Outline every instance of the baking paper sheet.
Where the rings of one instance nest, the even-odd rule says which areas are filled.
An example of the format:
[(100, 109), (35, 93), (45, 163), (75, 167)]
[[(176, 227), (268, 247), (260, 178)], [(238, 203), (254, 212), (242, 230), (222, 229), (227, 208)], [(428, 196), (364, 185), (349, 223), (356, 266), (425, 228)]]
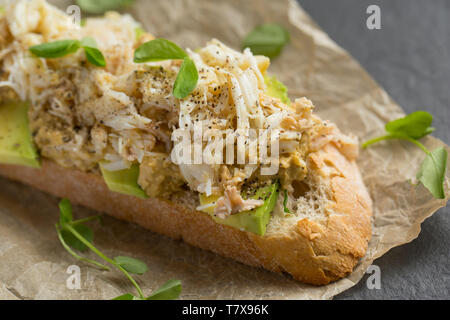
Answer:
[[(423, 186), (415, 187), (410, 182), (417, 172), (424, 155), (422, 151), (410, 144), (396, 141), (377, 145), (361, 153), (359, 164), (366, 184), (374, 201), (373, 236), (367, 253), (350, 276), (327, 286), (317, 287), (301, 284), (286, 276), (247, 266), (150, 232), (131, 224), (105, 217), (102, 224), (95, 227), (95, 244), (109, 256), (128, 255), (143, 259), (151, 269), (147, 274), (137, 277), (145, 292), (149, 293), (171, 278), (181, 279), (183, 286), (182, 299), (328, 299), (354, 285), (360, 280), (371, 263), (391, 248), (411, 241), (419, 235), (421, 223), (449, 200), (435, 200)], [(210, 38), (216, 38), (237, 49), (242, 39), (254, 26), (266, 22), (282, 23), (291, 33), (291, 43), (272, 65), (270, 71), (287, 85), (291, 98), (306, 96), (314, 102), (320, 115), (335, 122), (344, 132), (355, 134), (363, 141), (383, 133), (385, 122), (403, 116), (403, 111), (348, 53), (334, 43), (294, 1), (248, 0), (215, 1), (211, 0), (138, 0), (129, 11), (155, 36), (168, 38), (183, 46), (194, 49), (204, 45)], [(58, 218), (57, 199), (28, 187), (0, 178), (0, 299), (109, 299), (126, 292), (134, 292), (131, 286), (120, 273), (100, 271), (75, 260), (59, 245), (54, 227)], [(69, 276), (67, 269), (72, 265), (80, 266), (81, 289), (69, 289), (66, 283)], [(438, 140), (430, 137), (423, 140), (430, 150), (444, 144)], [(77, 217), (93, 215), (93, 211), (80, 207), (74, 207)], [(63, 9), (71, 2), (54, 0)], [(446, 190), (449, 195), (450, 173), (447, 171)]]

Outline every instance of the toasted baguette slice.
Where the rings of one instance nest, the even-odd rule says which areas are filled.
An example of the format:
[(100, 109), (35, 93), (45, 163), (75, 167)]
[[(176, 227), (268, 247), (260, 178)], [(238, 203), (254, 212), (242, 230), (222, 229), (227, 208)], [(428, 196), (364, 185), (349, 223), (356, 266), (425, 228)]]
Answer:
[[(309, 216), (294, 220), (273, 218), (269, 225), (274, 224), (263, 237), (233, 228), (215, 223), (209, 215), (180, 204), (154, 198), (145, 200), (112, 192), (108, 189), (101, 176), (76, 170), (64, 168), (48, 160), (43, 160), (41, 169), (34, 169), (0, 164), (0, 175), (16, 180), (56, 196), (69, 198), (73, 202), (105, 213), (117, 218), (133, 222), (155, 232), (177, 239), (181, 239), (190, 244), (236, 260), (248, 265), (262, 267), (275, 272), (287, 272), (301, 282), (317, 285), (324, 285), (348, 275), (366, 251), (368, 242), (371, 236), (371, 200), (366, 190), (355, 162), (346, 158), (337, 146), (330, 142), (320, 150), (309, 155), (308, 162), (309, 170), (320, 178), (314, 187), (328, 191), (329, 197), (326, 208), (319, 208), (328, 215), (324, 218)], [(316, 207), (323, 206), (316, 198)]]

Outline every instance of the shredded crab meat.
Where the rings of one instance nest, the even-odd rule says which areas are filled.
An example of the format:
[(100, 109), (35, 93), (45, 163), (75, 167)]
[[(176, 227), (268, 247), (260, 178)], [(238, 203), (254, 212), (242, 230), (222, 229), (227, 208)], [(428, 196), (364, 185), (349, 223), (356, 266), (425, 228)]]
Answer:
[(324, 126), (320, 127), (318, 131), (316, 136), (311, 140), (310, 148), (312, 151), (316, 151), (322, 148), (327, 144), (331, 142), (337, 145), (346, 157), (350, 160), (354, 160), (358, 157), (359, 151), (359, 147), (358, 138), (354, 136), (349, 136), (342, 134), (336, 126), (328, 121), (323, 121)]
[(214, 210), (214, 215), (224, 220), (227, 216), (241, 212), (251, 210), (255, 208), (260, 207), (264, 202), (263, 200), (251, 199), (244, 200), (241, 195), (235, 186), (226, 188), (224, 196), (218, 199), (216, 203), (216, 207)]

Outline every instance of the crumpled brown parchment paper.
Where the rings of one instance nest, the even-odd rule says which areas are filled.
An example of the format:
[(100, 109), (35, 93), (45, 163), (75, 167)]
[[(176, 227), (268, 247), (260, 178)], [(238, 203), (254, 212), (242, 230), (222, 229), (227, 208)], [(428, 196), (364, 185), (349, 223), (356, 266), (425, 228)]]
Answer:
[[(285, 276), (250, 267), (216, 255), (152, 233), (134, 225), (105, 217), (103, 225), (95, 227), (96, 243), (108, 256), (127, 255), (140, 258), (148, 264), (150, 271), (137, 279), (147, 294), (172, 277), (183, 281), (182, 299), (328, 299), (356, 284), (372, 262), (393, 247), (409, 242), (419, 235), (421, 223), (449, 200), (435, 200), (422, 186), (416, 187), (409, 182), (416, 174), (424, 155), (418, 148), (403, 142), (388, 142), (361, 152), (359, 163), (364, 179), (374, 202), (373, 236), (367, 253), (350, 276), (327, 286), (317, 287), (301, 284)], [(273, 62), (271, 69), (287, 86), (291, 97), (307, 96), (314, 102), (320, 115), (335, 122), (345, 133), (354, 133), (362, 140), (384, 133), (384, 123), (403, 115), (403, 111), (348, 53), (334, 43), (293, 0), (272, 1), (268, 0), (230, 0), (226, 1), (204, 0), (138, 0), (129, 11), (153, 34), (170, 39), (183, 46), (194, 49), (203, 45), (211, 38), (216, 38), (238, 49), (243, 38), (253, 27), (264, 22), (279, 22), (289, 29), (292, 41), (279, 58)], [(0, 178), (0, 299), (109, 299), (126, 292), (134, 292), (130, 284), (117, 272), (103, 272), (75, 260), (64, 251), (57, 239), (54, 226), (58, 216), (57, 199), (20, 184)], [(67, 289), (67, 269), (71, 264), (81, 267), (81, 289)], [(438, 140), (430, 137), (425, 139), (425, 143), (431, 150), (443, 144)], [(75, 213), (78, 217), (96, 214), (90, 210), (76, 206)], [(71, 1), (52, 0), (62, 8), (66, 8)], [(449, 195), (450, 173), (447, 170), (446, 188)]]

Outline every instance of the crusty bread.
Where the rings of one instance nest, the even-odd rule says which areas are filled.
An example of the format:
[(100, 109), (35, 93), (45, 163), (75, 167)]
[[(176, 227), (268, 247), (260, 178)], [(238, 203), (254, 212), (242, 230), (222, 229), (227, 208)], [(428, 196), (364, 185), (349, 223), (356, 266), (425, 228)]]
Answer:
[(196, 211), (180, 204), (158, 199), (149, 199), (145, 200), (112, 192), (108, 189), (101, 176), (72, 169), (66, 169), (48, 160), (42, 160), (42, 169), (34, 169), (0, 164), (0, 174), (8, 178), (16, 180), (59, 197), (69, 198), (73, 202), (119, 218), (136, 223), (148, 229), (175, 239), (181, 239), (190, 244), (242, 262), (249, 265), (263, 267), (274, 272), (287, 272), (301, 282), (317, 285), (327, 284), (351, 273), (358, 260), (365, 254), (371, 235), (371, 200), (365, 188), (355, 161), (347, 159), (336, 144), (329, 143), (320, 150), (309, 155), (308, 160), (309, 170), (320, 178), (321, 187), (329, 191), (330, 197), (326, 211), (327, 219), (302, 218), (281, 228), (269, 229), (264, 237), (215, 223), (208, 214)]

